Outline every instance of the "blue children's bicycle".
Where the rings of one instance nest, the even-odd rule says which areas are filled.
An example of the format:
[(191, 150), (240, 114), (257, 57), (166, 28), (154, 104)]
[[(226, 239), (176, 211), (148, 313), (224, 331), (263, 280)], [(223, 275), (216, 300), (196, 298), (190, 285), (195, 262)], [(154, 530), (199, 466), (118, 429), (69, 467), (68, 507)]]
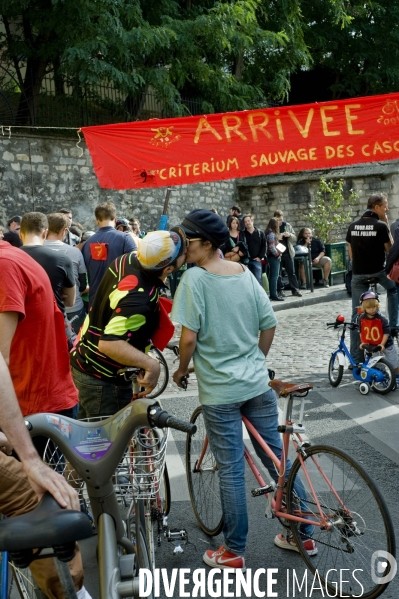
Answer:
[(377, 393), (385, 395), (396, 388), (396, 376), (392, 367), (381, 354), (372, 356), (379, 351), (379, 346), (367, 345), (363, 345), (366, 356), (365, 362), (357, 365), (352, 356), (345, 343), (345, 337), (346, 329), (352, 330), (359, 327), (359, 325), (351, 322), (345, 322), (344, 316), (338, 315), (335, 323), (327, 323), (327, 327), (337, 329), (342, 327), (342, 333), (338, 347), (332, 354), (330, 359), (328, 372), (330, 384), (336, 388), (341, 382), (347, 359), (352, 368), (352, 374), (355, 379), (360, 382), (359, 389), (360, 393), (365, 394), (369, 393), (370, 388)]

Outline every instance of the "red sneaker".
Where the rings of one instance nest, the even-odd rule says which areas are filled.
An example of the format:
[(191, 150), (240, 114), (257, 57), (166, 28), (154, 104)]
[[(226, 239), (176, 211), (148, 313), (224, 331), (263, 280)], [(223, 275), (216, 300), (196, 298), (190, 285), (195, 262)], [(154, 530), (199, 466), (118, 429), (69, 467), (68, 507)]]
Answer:
[(212, 567), (224, 568), (237, 569), (244, 571), (246, 570), (245, 561), (244, 557), (238, 555), (229, 551), (223, 545), (216, 551), (212, 550), (208, 550), (204, 553), (203, 557), (203, 561), (208, 565)]
[[(285, 549), (291, 550), (299, 552), (298, 547), (291, 534), (287, 533), (286, 535), (280, 534), (277, 535), (274, 540), (274, 544), (279, 547)], [(313, 539), (308, 539), (303, 541), (303, 545), (309, 556), (315, 556), (318, 552), (317, 545)]]

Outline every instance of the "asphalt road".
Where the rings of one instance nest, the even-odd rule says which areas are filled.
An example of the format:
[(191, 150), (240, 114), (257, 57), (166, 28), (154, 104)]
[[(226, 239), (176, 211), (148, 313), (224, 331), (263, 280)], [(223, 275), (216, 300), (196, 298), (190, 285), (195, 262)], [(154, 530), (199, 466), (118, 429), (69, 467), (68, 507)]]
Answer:
[[(315, 389), (308, 395), (305, 411), (306, 432), (313, 444), (322, 443), (339, 447), (357, 459), (374, 479), (383, 494), (393, 519), (395, 530), (399, 530), (398, 486), (399, 464), (399, 390), (382, 397), (371, 392), (367, 397), (360, 394), (349, 372), (345, 373), (343, 381), (338, 389), (332, 389), (328, 382), (327, 369), (331, 351), (338, 345), (336, 333), (326, 330), (325, 323), (340, 313), (349, 318), (351, 310), (350, 299), (345, 296), (341, 300), (287, 309), (278, 312), (279, 323), (267, 363), (276, 371), (276, 378), (288, 381), (311, 381)], [(202, 554), (208, 548), (217, 548), (223, 543), (222, 534), (215, 538), (207, 538), (197, 525), (190, 505), (184, 470), (185, 439), (183, 434), (174, 431), (168, 446), (168, 466), (172, 489), (172, 504), (169, 520), (170, 528), (187, 529), (189, 541), (181, 555), (173, 555), (174, 546), (164, 540), (157, 550), (157, 567), (167, 569), (169, 575), (173, 568), (186, 568), (192, 571), (203, 567)], [(264, 501), (262, 497), (254, 498), (250, 497), (250, 489), (254, 486), (248, 473), (247, 489), (250, 526), (246, 556), (247, 565), (252, 571), (262, 568), (278, 568), (277, 583), (273, 588), (278, 597), (294, 597), (292, 587), (286, 585), (291, 579), (294, 568), (298, 578), (302, 578), (305, 569), (299, 554), (277, 548), (273, 543), (273, 537), (282, 529), (278, 520), (266, 520), (264, 514)], [(164, 409), (187, 420), (198, 403), (195, 380), (191, 379), (188, 392), (180, 392), (173, 384), (169, 385), (162, 399)], [(94, 598), (98, 597), (97, 570), (95, 559), (95, 537), (83, 544), (87, 586)], [(383, 595), (384, 599), (399, 597), (399, 579), (397, 575)], [(311, 588), (310, 582), (307, 593), (296, 590), (295, 597), (325, 597), (327, 592)], [(168, 595), (161, 592), (160, 597), (187, 597), (177, 588)], [(173, 354), (165, 352), (172, 371)]]

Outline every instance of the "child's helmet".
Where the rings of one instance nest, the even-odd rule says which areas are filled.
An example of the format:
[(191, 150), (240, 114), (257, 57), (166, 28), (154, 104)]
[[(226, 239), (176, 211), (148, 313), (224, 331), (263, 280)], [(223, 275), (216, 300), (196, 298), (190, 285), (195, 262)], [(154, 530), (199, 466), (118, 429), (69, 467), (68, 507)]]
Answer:
[(370, 299), (374, 299), (378, 301), (379, 300), (379, 296), (376, 292), (368, 290), (368, 291), (365, 292), (361, 294), (360, 299), (360, 303), (361, 303), (365, 300)]

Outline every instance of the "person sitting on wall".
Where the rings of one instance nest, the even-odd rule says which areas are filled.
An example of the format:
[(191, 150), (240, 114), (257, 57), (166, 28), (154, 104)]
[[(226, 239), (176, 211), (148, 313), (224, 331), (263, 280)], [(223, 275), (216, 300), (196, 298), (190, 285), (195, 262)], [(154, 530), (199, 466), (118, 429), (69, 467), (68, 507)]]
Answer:
[[(311, 228), (302, 228), (298, 235), (297, 243), (309, 249), (310, 248), (312, 262), (312, 266), (323, 270), (323, 286), (327, 288), (329, 287), (329, 277), (332, 266), (332, 262), (330, 258), (325, 255), (325, 247), (322, 241), (313, 237)], [(306, 289), (306, 280), (304, 263), (303, 261), (299, 263), (299, 275), (301, 282), (301, 289)]]

